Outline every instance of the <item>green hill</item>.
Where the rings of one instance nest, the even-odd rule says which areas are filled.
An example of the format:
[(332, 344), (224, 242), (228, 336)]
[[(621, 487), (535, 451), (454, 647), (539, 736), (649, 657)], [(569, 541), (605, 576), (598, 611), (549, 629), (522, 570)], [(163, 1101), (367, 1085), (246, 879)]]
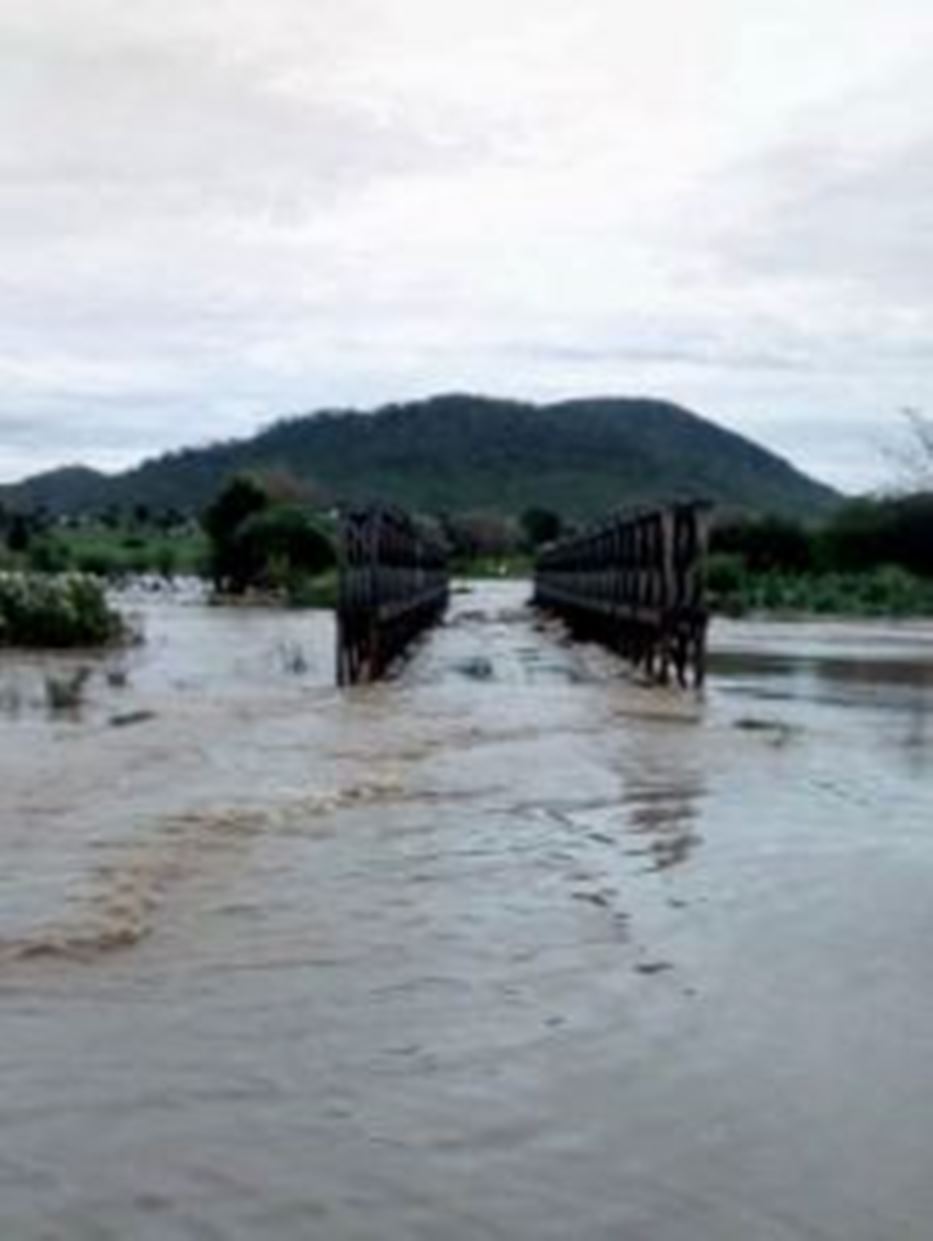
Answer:
[(0, 489), (0, 502), (11, 508), (43, 505), (54, 512), (81, 513), (115, 505), (200, 511), (228, 476), (242, 470), (284, 470), (311, 481), (328, 502), (382, 499), (423, 511), (491, 510), (513, 514), (533, 505), (555, 508), (570, 517), (587, 518), (621, 505), (699, 496), (729, 507), (815, 518), (838, 502), (837, 494), (751, 441), (675, 405), (647, 399), (585, 399), (543, 405), (459, 395), (385, 407), (374, 412), (331, 411), (279, 421), (251, 438), (173, 452), (115, 476), (71, 467)]

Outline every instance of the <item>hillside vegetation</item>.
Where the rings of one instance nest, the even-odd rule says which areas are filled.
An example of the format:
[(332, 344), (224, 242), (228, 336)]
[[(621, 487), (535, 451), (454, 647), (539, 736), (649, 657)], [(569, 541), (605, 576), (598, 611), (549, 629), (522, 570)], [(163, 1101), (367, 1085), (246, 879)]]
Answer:
[(78, 514), (139, 505), (191, 514), (201, 512), (228, 478), (239, 472), (284, 470), (308, 482), (322, 504), (383, 499), (424, 512), (486, 511), (516, 515), (537, 504), (579, 521), (621, 505), (698, 495), (734, 509), (818, 518), (837, 504), (838, 495), (752, 442), (671, 403), (639, 399), (592, 399), (541, 405), (468, 396), (443, 396), (420, 402), (387, 406), (373, 413), (331, 411), (279, 421), (252, 438), (170, 453), (119, 475), (105, 475), (79, 467), (61, 469), (0, 490), (0, 503), (13, 510), (45, 508), (54, 514)]

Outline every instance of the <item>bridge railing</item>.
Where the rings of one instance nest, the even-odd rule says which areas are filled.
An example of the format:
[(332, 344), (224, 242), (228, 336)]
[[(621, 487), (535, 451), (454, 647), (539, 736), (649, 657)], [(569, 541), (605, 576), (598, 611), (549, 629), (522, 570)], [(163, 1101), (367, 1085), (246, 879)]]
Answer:
[(704, 681), (708, 616), (705, 601), (704, 572), (710, 509), (706, 503), (691, 502), (648, 511), (613, 514), (576, 537), (565, 539), (540, 553), (536, 565), (534, 603), (563, 617), (575, 634), (601, 642), (663, 682), (668, 679), (672, 665), (681, 684), (686, 685), (689, 673), (697, 686)]
[(379, 679), (390, 664), (422, 630), (439, 619), (448, 604), (449, 586), (446, 551), (437, 543), (424, 536), (408, 513), (392, 507), (372, 506), (343, 513), (339, 543), (339, 575), (337, 617), (337, 679), (340, 686)]

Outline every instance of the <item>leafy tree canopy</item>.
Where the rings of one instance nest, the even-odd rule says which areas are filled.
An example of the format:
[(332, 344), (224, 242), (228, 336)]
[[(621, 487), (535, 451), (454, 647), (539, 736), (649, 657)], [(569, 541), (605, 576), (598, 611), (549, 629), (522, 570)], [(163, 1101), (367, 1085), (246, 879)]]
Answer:
[(526, 540), (531, 547), (535, 548), (545, 543), (554, 541), (560, 537), (563, 527), (563, 523), (559, 514), (549, 509), (537, 507), (530, 507), (522, 513), (520, 521)]

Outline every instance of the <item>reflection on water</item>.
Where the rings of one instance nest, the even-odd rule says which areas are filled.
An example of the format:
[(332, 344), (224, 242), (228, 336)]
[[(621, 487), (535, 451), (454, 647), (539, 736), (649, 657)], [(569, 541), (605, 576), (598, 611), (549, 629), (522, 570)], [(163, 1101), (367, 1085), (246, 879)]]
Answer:
[(429, 636), (390, 684), (333, 690), (333, 627), (328, 616), (143, 601), (148, 641), (125, 658), (92, 660), (81, 709), (70, 719), (47, 709), (44, 680), (78, 666), (71, 657), (0, 655), (0, 1072), (0, 1235), (20, 1237), (530, 1238), (650, 1238), (654, 1241), (926, 1240), (933, 1204), (926, 1163), (933, 1130), (924, 1102), (933, 1027), (927, 968), (933, 630), (923, 626), (719, 624), (714, 631), (713, 675), (705, 699), (637, 686), (606, 652), (569, 644), (561, 628), (526, 611), (521, 587), (496, 582), (456, 596), (449, 622)]

